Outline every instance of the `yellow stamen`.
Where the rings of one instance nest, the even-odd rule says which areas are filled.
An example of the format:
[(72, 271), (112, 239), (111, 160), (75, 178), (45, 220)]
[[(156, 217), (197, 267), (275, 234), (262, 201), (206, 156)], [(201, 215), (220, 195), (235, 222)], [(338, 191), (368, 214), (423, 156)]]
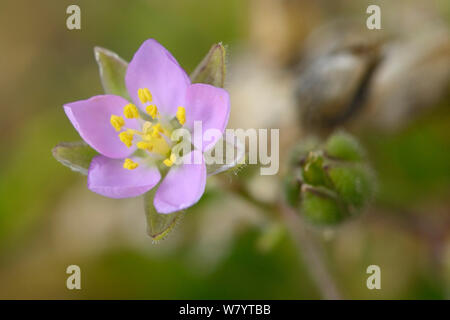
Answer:
[(123, 131), (125, 132), (121, 132), (119, 135), (120, 140), (128, 147), (131, 147), (133, 138), (133, 134), (127, 131)]
[(151, 133), (152, 137), (156, 138), (160, 138), (162, 136), (159, 134), (164, 132), (164, 129), (162, 128), (160, 123), (158, 123), (152, 127), (152, 129)]
[(186, 111), (184, 107), (179, 106), (177, 111), (176, 113), (176, 117), (180, 124), (183, 126), (186, 121)]
[(149, 134), (151, 129), (152, 123), (148, 121), (144, 122), (144, 123), (142, 127), (142, 130), (144, 134)]
[(152, 151), (153, 147), (151, 143), (149, 142), (143, 141), (141, 141), (137, 143), (137, 147), (140, 149), (150, 151)]
[(153, 130), (151, 134), (152, 139), (153, 138), (156, 138), (157, 139), (161, 137), (160, 132), (154, 128), (153, 129)]
[(161, 123), (156, 123), (158, 124), (154, 125), (153, 130), (155, 130), (162, 133), (164, 131), (162, 127), (161, 128)]
[(146, 107), (146, 110), (149, 115), (154, 119), (156, 118), (158, 111), (156, 105), (150, 105)]
[(146, 96), (146, 101), (148, 102), (152, 102), (153, 98), (152, 100), (152, 95), (150, 91), (148, 90), (150, 89), (144, 88), (143, 91), (145, 98)]
[(171, 167), (175, 162), (176, 160), (176, 156), (173, 154), (171, 154), (169, 158), (165, 159), (163, 162), (167, 167)]
[(138, 96), (140, 100), (143, 104), (147, 102), (152, 102), (152, 95), (148, 88), (141, 88), (139, 89), (138, 90)]
[(166, 159), (163, 161), (164, 165), (167, 165), (165, 166), (170, 167), (174, 164), (173, 163), (170, 159)]
[(173, 165), (177, 159), (177, 157), (172, 153), (169, 158), (166, 159), (162, 162), (168, 167), (174, 166)]
[(136, 169), (139, 165), (139, 164), (128, 158), (126, 158), (123, 164), (123, 168), (130, 170)]
[(124, 119), (120, 116), (115, 115), (111, 115), (110, 121), (111, 125), (115, 128), (116, 131), (120, 131), (123, 125), (124, 126), (125, 124)]
[(143, 104), (146, 102), (146, 97), (142, 88), (138, 89), (138, 96), (140, 100)]
[(126, 118), (130, 119), (133, 118), (138, 118), (140, 117), (139, 114), (137, 107), (133, 104), (128, 104), (124, 107), (124, 111), (123, 111)]

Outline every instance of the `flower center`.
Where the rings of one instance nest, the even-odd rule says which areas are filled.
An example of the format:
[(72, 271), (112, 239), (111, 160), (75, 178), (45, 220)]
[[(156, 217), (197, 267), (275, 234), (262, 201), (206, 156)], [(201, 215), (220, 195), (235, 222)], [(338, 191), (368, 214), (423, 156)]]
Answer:
[[(139, 149), (144, 151), (147, 155), (159, 158), (164, 159), (162, 163), (168, 167), (172, 166), (176, 160), (176, 156), (170, 152), (173, 146), (170, 137), (172, 132), (170, 124), (163, 125), (157, 106), (152, 104), (153, 98), (151, 92), (146, 88), (139, 88), (138, 93), (140, 101), (145, 105), (147, 105), (145, 109), (149, 117), (144, 117), (150, 119), (147, 120), (140, 114), (138, 109), (134, 104), (130, 103), (124, 106), (123, 113), (124, 117), (130, 119), (138, 119), (141, 126), (141, 130), (130, 129), (125, 127), (125, 121), (123, 117), (118, 115), (111, 115), (110, 122), (111, 124), (119, 134), (119, 139), (128, 147), (135, 145)], [(176, 113), (176, 118), (182, 126), (185, 122), (185, 108), (180, 106)], [(132, 170), (137, 168), (139, 164), (128, 158), (124, 161), (123, 168)]]

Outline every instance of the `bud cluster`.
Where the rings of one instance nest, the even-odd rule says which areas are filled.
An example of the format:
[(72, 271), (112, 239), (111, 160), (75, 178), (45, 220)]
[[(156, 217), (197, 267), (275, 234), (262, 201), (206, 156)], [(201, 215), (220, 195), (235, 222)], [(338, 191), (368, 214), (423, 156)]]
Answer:
[(374, 189), (374, 177), (371, 169), (365, 162), (364, 152), (359, 143), (350, 135), (344, 132), (337, 132), (328, 138), (326, 142), (322, 144), (315, 140), (308, 140), (298, 145), (293, 151), (291, 156), (290, 171), (285, 180), (284, 187), (285, 197), (289, 205), (299, 210), (302, 215), (310, 222), (317, 225), (332, 225), (343, 221), (347, 218), (360, 214), (373, 195)]

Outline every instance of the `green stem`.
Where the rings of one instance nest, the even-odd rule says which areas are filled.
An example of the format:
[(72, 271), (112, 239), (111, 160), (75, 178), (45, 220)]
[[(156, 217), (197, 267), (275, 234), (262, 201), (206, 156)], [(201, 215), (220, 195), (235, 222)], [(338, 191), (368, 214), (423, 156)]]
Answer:
[(241, 182), (235, 180), (226, 182), (222, 180), (224, 187), (261, 210), (270, 220), (282, 221), (290, 232), (298, 248), (298, 253), (303, 259), (313, 279), (321, 293), (323, 299), (338, 300), (342, 298), (332, 276), (329, 272), (324, 259), (323, 248), (319, 245), (317, 240), (313, 234), (309, 232), (297, 212), (284, 203), (278, 204), (268, 203), (255, 198)]
[(320, 291), (323, 298), (329, 300), (338, 300), (342, 299), (341, 295), (333, 278), (329, 271), (325, 262), (323, 249), (318, 242), (316, 236), (308, 230), (296, 211), (288, 206), (283, 204), (281, 208), (281, 212), (284, 217), (285, 223), (296, 243), (299, 249), (299, 253), (303, 258), (315, 283)]

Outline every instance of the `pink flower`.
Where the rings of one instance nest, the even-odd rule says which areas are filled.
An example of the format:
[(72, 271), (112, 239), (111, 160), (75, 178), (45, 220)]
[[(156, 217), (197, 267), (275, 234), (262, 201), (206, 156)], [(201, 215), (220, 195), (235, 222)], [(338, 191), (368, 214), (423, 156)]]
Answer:
[[(132, 101), (128, 101), (122, 97), (113, 95), (99, 95), (88, 99), (65, 104), (64, 109), (71, 122), (82, 138), (100, 154), (92, 160), (88, 173), (88, 188), (92, 191), (107, 197), (116, 198), (135, 197), (145, 193), (157, 185), (161, 179), (161, 172), (167, 172), (155, 193), (154, 205), (158, 213), (169, 213), (181, 210), (191, 206), (199, 200), (204, 192), (207, 174), (203, 153), (206, 141), (182, 158), (198, 157), (204, 161), (178, 164), (176, 157), (172, 152), (176, 142), (170, 140), (171, 133), (178, 127), (183, 127), (192, 132), (194, 121), (201, 121), (203, 129), (216, 129), (223, 133), (229, 118), (230, 103), (227, 91), (207, 84), (191, 84), (189, 77), (169, 52), (155, 40), (149, 39), (143, 43), (129, 64), (125, 78), (127, 90)], [(207, 145), (214, 145), (214, 141), (208, 140)]]

